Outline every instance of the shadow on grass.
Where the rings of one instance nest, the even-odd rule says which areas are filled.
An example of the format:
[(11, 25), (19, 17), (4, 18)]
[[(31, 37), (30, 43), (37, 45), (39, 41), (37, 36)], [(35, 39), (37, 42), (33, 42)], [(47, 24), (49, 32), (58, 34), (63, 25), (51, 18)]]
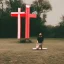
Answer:
[(23, 39), (18, 41), (20, 43), (32, 43), (32, 40), (28, 39)]

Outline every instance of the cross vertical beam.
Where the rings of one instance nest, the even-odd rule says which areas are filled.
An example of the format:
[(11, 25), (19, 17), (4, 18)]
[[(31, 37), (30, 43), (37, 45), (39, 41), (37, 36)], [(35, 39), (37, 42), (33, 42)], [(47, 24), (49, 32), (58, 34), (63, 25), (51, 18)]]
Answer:
[(18, 8), (18, 12), (11, 12), (11, 16), (14, 17), (18, 17), (18, 28), (17, 37), (20, 41), (21, 37), (21, 17), (25, 17), (25, 12), (21, 12), (21, 8)]
[(18, 30), (17, 38), (20, 39), (21, 37), (21, 22), (20, 13), (19, 12), (21, 12), (21, 8), (18, 8)]
[(30, 6), (28, 5), (26, 5), (26, 15), (25, 28), (25, 38), (29, 39), (30, 35), (30, 18), (36, 18), (36, 14), (30, 14)]
[(30, 26), (30, 15), (29, 17), (30, 10), (30, 6), (27, 6), (26, 4), (26, 16), (25, 27), (25, 38), (29, 38), (30, 33), (29, 28), (30, 30), (29, 24)]

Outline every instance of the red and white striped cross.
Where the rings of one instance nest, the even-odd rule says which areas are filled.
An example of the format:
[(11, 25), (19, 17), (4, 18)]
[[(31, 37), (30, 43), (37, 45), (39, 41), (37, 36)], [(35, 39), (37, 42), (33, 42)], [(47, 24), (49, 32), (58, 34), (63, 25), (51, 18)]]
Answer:
[(25, 38), (29, 38), (30, 36), (30, 18), (36, 18), (36, 14), (30, 14), (30, 6), (28, 5), (26, 5), (26, 12), (21, 12), (21, 8), (18, 8), (18, 12), (11, 12), (11, 16), (16, 17), (18, 17), (18, 36), (17, 36), (19, 40), (21, 37), (21, 17), (25, 17), (26, 18), (25, 23)]

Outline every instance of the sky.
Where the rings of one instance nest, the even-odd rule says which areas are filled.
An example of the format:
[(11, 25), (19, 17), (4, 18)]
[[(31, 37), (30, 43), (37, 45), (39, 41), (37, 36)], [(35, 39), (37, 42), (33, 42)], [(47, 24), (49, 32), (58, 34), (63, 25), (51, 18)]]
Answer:
[[(52, 11), (50, 11), (46, 13), (47, 15), (46, 21), (47, 19), (46, 25), (51, 25), (55, 26), (58, 25), (58, 24), (61, 20), (62, 15), (64, 15), (64, 0), (49, 0), (50, 3), (52, 7)], [(34, 0), (22, 0), (27, 4), (31, 4)], [(4, 4), (5, 0), (3, 0), (4, 6), (5, 7), (6, 7), (5, 2)]]
[[(46, 21), (47, 19), (46, 25), (53, 25), (54, 26), (58, 25), (58, 24), (61, 20), (62, 15), (64, 15), (64, 0), (49, 0), (50, 3), (52, 7), (52, 11), (50, 11), (46, 13), (47, 15)], [(34, 0), (25, 0), (23, 1), (27, 4), (31, 4)]]
[(49, 0), (50, 4), (51, 2), (52, 7), (52, 11), (48, 12), (47, 15), (47, 24), (46, 22), (47, 26), (49, 24), (54, 25), (54, 26), (58, 24), (61, 20), (62, 15), (64, 15), (64, 0)]

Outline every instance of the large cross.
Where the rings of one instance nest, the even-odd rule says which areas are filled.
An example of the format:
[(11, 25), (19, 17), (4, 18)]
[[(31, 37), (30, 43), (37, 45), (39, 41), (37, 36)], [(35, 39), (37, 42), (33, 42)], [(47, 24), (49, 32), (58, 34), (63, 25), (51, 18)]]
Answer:
[(25, 17), (26, 18), (25, 23), (25, 38), (27, 38), (27, 40), (30, 36), (30, 18), (36, 18), (36, 15), (34, 14), (30, 14), (30, 6), (28, 5), (26, 5), (26, 12), (21, 12), (21, 10), (22, 9), (18, 8), (18, 12), (11, 12), (11, 16), (16, 17), (18, 17), (18, 36), (17, 36), (19, 40), (21, 37), (21, 17)]
[(25, 16), (25, 12), (21, 12), (21, 8), (18, 8), (18, 12), (11, 12), (11, 16), (16, 17), (18, 17), (18, 31), (17, 38), (20, 39), (21, 37), (21, 17), (24, 17)]
[(25, 38), (29, 38), (30, 36), (30, 18), (36, 18), (36, 14), (30, 14), (30, 6), (28, 5), (26, 5), (26, 15), (25, 28)]

